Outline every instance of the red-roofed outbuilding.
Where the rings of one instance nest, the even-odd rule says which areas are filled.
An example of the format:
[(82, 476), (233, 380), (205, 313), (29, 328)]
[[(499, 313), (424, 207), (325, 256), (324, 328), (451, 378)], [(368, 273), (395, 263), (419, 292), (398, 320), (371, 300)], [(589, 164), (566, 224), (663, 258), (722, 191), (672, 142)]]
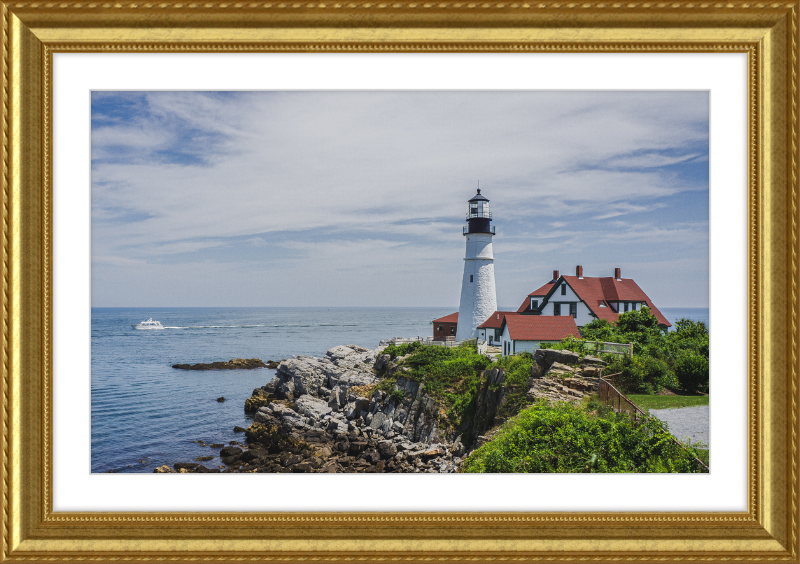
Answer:
[(556, 342), (570, 336), (580, 338), (580, 334), (574, 318), (570, 316), (542, 316), (513, 314), (505, 316), (501, 329), (501, 344), (504, 356), (525, 351), (530, 352), (539, 348), (541, 342)]
[(500, 340), (502, 324), (505, 316), (514, 315), (520, 315), (516, 312), (511, 312), (495, 311), (486, 321), (477, 327), (477, 339), (486, 342), (491, 346), (499, 344)]
[(456, 335), (458, 319), (458, 312), (433, 320), (433, 339), (439, 341), (454, 340)]

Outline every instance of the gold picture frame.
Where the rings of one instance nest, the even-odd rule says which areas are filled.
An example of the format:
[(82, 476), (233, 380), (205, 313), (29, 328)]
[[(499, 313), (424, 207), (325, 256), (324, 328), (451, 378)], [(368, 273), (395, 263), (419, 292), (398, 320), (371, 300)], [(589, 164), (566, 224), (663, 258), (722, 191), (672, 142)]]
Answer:
[[(2, 245), (2, 506), (3, 510), (2, 559), (6, 561), (401, 561), (405, 562), (584, 561), (798, 561), (798, 272), (798, 2), (761, 1), (475, 0), (15, 0), (2, 4)], [(52, 59), (56, 52), (241, 52), (743, 52), (748, 56), (748, 293), (748, 396), (747, 511), (676, 513), (60, 513), (53, 512), (52, 411)]]

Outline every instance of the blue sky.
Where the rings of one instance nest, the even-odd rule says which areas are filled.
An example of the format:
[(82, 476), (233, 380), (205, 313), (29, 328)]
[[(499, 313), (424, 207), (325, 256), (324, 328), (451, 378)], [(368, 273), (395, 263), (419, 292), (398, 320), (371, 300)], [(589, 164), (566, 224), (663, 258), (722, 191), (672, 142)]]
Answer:
[(497, 233), (494, 245), (498, 305), (517, 308), (526, 294), (550, 279), (553, 269), (571, 275), (580, 263), (586, 276), (610, 276), (618, 266), (660, 306), (708, 307), (708, 92), (400, 91), (360, 92), (175, 92), (94, 92), (92, 96), (92, 301), (94, 306), (407, 306), (458, 307), (465, 244), (461, 229), (469, 200), (478, 184), (491, 203)]

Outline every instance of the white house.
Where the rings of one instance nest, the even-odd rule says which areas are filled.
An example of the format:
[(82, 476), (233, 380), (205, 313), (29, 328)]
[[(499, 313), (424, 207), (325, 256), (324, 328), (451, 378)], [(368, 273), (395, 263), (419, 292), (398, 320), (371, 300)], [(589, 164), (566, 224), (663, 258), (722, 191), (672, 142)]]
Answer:
[(635, 282), (631, 279), (621, 279), (621, 268), (615, 268), (614, 277), (583, 277), (583, 267), (578, 265), (575, 276), (560, 276), (557, 270), (553, 271), (553, 279), (527, 296), (516, 312), (524, 315), (545, 316), (568, 316), (573, 318), (577, 326), (581, 327), (598, 318), (614, 322), (620, 313), (640, 310), (644, 307), (650, 308), (651, 313), (656, 316), (660, 327), (671, 327), (670, 323)]
[(541, 342), (557, 342), (569, 336), (580, 337), (579, 331), (574, 319), (570, 316), (554, 316), (512, 314), (503, 316), (500, 332), (500, 342), (504, 355), (510, 355), (525, 351), (531, 352), (539, 348)]
[(482, 324), (477, 327), (477, 340), (484, 341), (491, 346), (499, 346), (501, 339), (501, 329), (504, 317), (507, 315), (520, 315), (515, 312), (510, 312), (494, 311)]

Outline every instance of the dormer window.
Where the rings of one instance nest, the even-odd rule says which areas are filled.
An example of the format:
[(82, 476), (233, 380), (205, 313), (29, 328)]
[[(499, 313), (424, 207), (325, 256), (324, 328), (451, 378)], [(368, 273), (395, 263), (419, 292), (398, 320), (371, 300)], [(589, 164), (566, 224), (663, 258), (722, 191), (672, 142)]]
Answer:
[(537, 309), (538, 307), (538, 303), (539, 303), (538, 299), (531, 299), (531, 309)]

